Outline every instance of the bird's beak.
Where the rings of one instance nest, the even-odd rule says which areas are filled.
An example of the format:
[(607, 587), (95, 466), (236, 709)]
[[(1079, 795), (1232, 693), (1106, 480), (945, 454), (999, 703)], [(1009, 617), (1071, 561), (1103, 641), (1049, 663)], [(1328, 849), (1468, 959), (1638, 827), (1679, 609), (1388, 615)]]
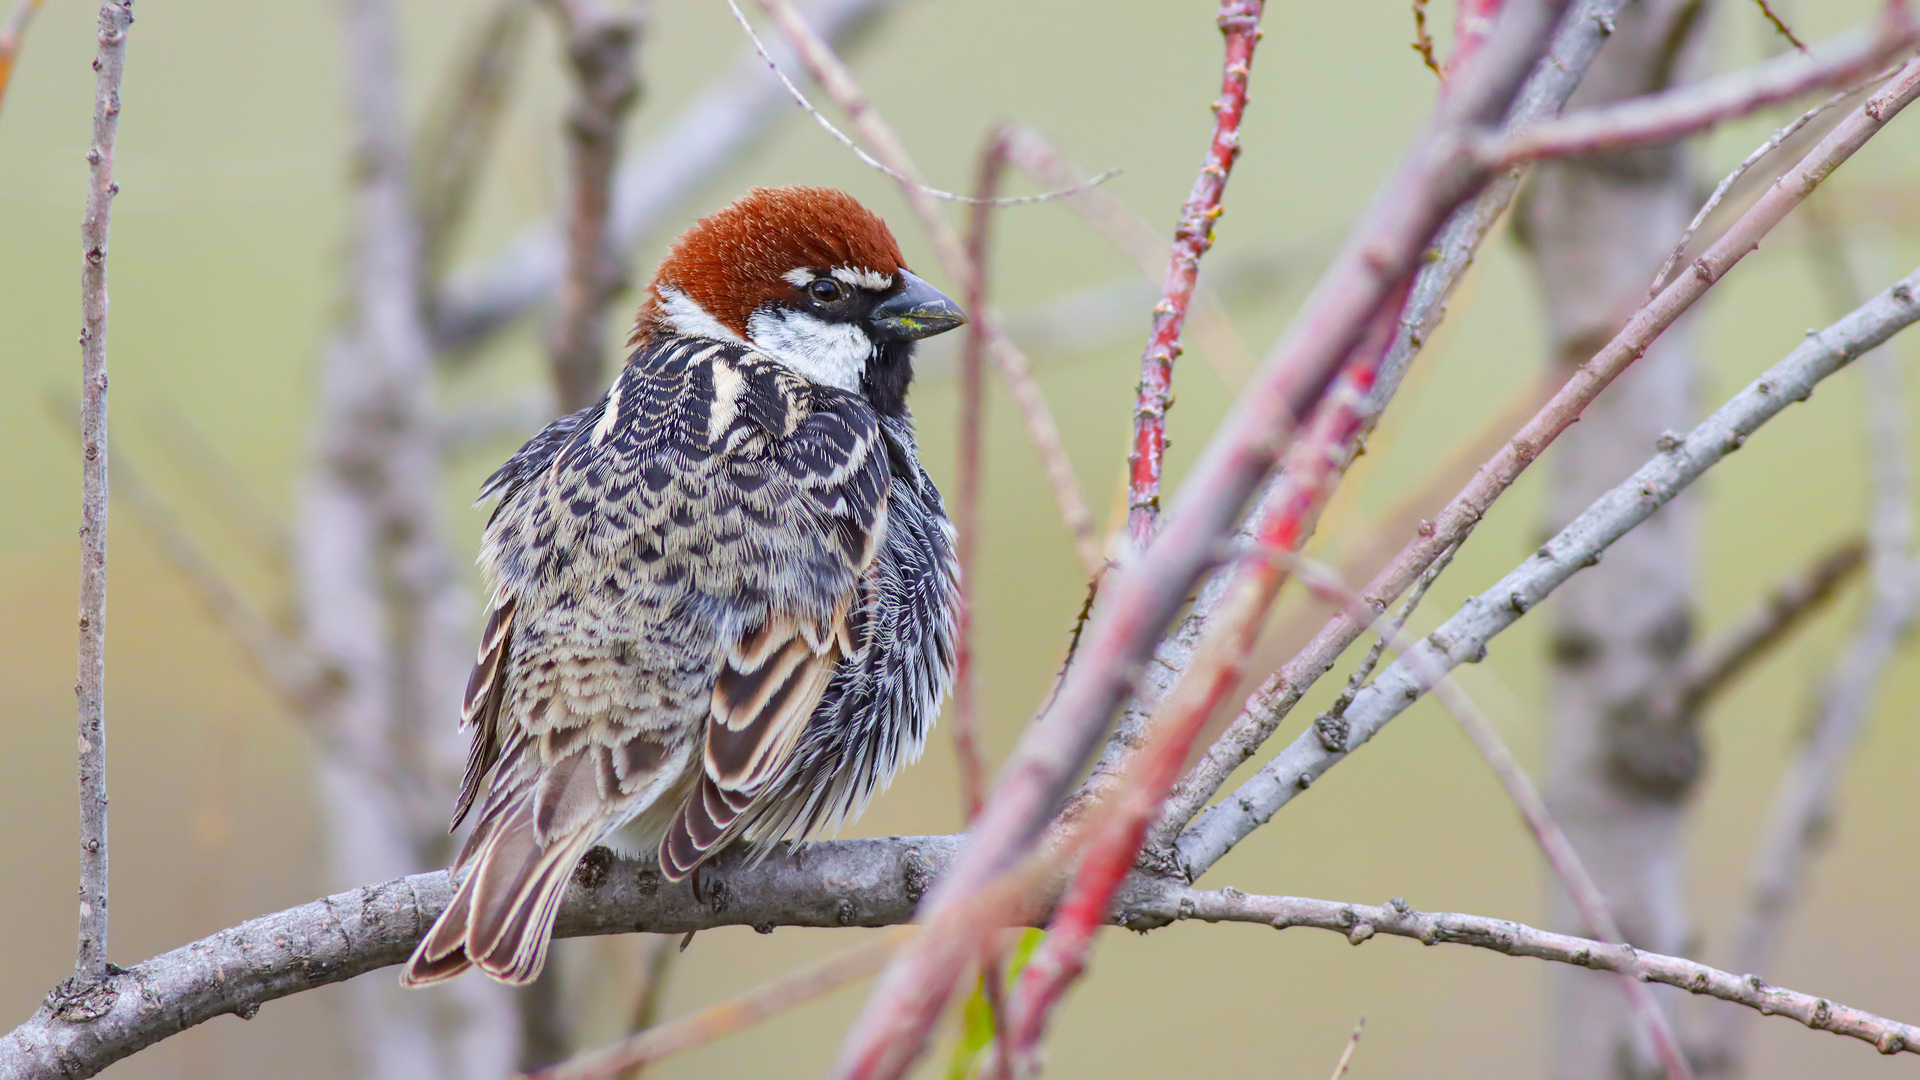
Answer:
[(926, 282), (902, 268), (897, 272), (902, 282), (899, 291), (880, 302), (869, 314), (866, 324), (876, 341), (903, 341), (930, 337), (967, 323), (967, 316), (955, 303)]

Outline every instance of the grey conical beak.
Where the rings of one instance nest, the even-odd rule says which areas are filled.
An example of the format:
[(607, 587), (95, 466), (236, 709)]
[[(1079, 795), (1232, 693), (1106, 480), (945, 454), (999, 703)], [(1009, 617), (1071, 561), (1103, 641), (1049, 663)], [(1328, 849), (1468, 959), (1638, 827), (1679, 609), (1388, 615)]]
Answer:
[(932, 336), (960, 326), (967, 322), (967, 316), (954, 302), (923, 280), (902, 268), (897, 272), (901, 282), (899, 290), (876, 305), (867, 316), (866, 325), (876, 342), (912, 340)]

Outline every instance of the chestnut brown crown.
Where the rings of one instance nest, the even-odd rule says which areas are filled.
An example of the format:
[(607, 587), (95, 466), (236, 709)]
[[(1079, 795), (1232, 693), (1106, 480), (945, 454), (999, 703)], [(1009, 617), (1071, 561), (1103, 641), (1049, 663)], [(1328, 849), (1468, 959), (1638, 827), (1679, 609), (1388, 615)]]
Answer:
[(749, 316), (767, 304), (790, 302), (801, 288), (788, 274), (803, 267), (824, 276), (836, 268), (863, 270), (883, 278), (893, 278), (905, 266), (898, 244), (883, 220), (844, 192), (832, 188), (793, 186), (755, 189), (729, 205), (697, 221), (681, 235), (657, 269), (635, 327), (635, 341), (662, 327), (663, 287), (681, 293), (727, 330), (742, 338), (749, 337)]

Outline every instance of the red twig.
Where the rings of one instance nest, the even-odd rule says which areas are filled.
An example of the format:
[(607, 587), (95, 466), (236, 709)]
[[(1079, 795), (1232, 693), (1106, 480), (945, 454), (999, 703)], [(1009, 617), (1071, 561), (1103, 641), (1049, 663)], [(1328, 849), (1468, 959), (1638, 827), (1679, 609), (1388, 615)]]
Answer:
[[(978, 812), (984, 797), (983, 765), (978, 743), (974, 642), (975, 571), (979, 541), (978, 505), (981, 482), (985, 352), (988, 344), (981, 320), (968, 323), (961, 355), (960, 429), (954, 514), (962, 600), (957, 632), (952, 733), (961, 779), (965, 820), (970, 821)], [(987, 304), (987, 265), (993, 204), (1007, 161), (1010, 128), (1001, 125), (991, 133), (980, 155), (973, 202), (970, 206), (966, 244), (972, 272), (965, 285), (968, 311), (984, 311)]]
[(1488, 37), (1500, 16), (1505, 0), (1457, 0), (1454, 39), (1454, 51), (1447, 64), (1442, 78), (1449, 77), (1471, 59)]
[(1260, 34), (1258, 26), (1265, 0), (1223, 0), (1216, 19), (1226, 45), (1220, 96), (1212, 107), (1216, 118), (1206, 160), (1184, 206), (1171, 249), (1162, 297), (1155, 307), (1152, 329), (1142, 362), (1130, 455), (1128, 530), (1137, 551), (1145, 549), (1156, 524), (1166, 442), (1165, 418), (1172, 399), (1171, 385), (1174, 361), (1181, 351), (1181, 335), (1198, 276), (1199, 260), (1213, 244), (1213, 225), (1223, 211), (1221, 201), (1231, 169), (1240, 152), (1240, 125), (1247, 101), (1249, 69)]
[[(1287, 574), (1283, 563), (1263, 558), (1248, 561), (1241, 569), (1194, 660), (1156, 718), (1152, 736), (1129, 765), (1107, 808), (1089, 826), (1087, 853), (1043, 943), (1023, 973), (1009, 1005), (1010, 1040), (1022, 1061), (1036, 1052), (1052, 1009), (1081, 972), (1117, 889), (1135, 864), (1141, 845), (1208, 718), (1240, 681), (1245, 661), (1264, 618)], [(1346, 444), (1364, 421), (1362, 408), (1375, 371), (1393, 337), (1400, 304), (1385, 307), (1335, 391), (1316, 411), (1314, 423), (1290, 455), (1285, 477), (1266, 506), (1255, 534), (1263, 550), (1291, 553), (1308, 533), (1306, 523), (1327, 493)]]

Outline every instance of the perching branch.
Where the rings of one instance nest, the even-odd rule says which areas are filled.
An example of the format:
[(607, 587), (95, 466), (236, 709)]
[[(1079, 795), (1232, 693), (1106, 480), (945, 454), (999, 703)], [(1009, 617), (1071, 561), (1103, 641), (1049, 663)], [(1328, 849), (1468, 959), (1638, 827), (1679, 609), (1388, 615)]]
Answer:
[[(432, 872), (366, 886), (249, 921), (109, 976), (116, 997), (111, 1008), (91, 1020), (67, 1022), (45, 1007), (0, 1040), (0, 1074), (12, 1080), (77, 1080), (195, 1025), (228, 1013), (251, 1018), (266, 1003), (402, 962), (452, 895), (445, 872)], [(560, 911), (557, 933), (566, 937), (633, 932), (681, 933), (721, 926), (890, 926), (906, 922), (932, 880), (949, 869), (962, 843), (959, 835), (819, 842), (783, 851), (755, 866), (738, 851), (724, 855), (704, 873), (699, 896), (688, 883), (666, 883), (650, 860), (621, 858), (598, 848), (582, 863)], [(1379, 907), (1333, 901), (1198, 890), (1166, 879), (1136, 874), (1122, 887), (1112, 922), (1142, 932), (1187, 919), (1336, 931), (1357, 944), (1377, 935), (1408, 937), (1426, 944), (1456, 944), (1628, 974), (1799, 1020), (1809, 1026), (1866, 1041), (1886, 1052), (1920, 1052), (1920, 1028), (1677, 958), (1645, 953), (1487, 917), (1417, 912), (1398, 900)]]
[(1226, 42), (1220, 95), (1212, 106), (1215, 122), (1204, 163), (1180, 214), (1167, 264), (1161, 298), (1153, 309), (1153, 323), (1142, 359), (1129, 460), (1128, 535), (1135, 548), (1144, 550), (1153, 535), (1157, 518), (1166, 443), (1165, 419), (1172, 402), (1173, 365), (1181, 350), (1181, 335), (1198, 277), (1200, 259), (1214, 243), (1214, 224), (1224, 211), (1222, 199), (1233, 165), (1241, 153), (1240, 126), (1248, 98), (1249, 70), (1260, 35), (1259, 24), (1265, 0), (1223, 0), (1215, 21)]
[(112, 202), (118, 191), (113, 174), (126, 36), (133, 21), (132, 0), (106, 0), (98, 14), (95, 99), (91, 145), (87, 155), (89, 182), (82, 232), (81, 428), (82, 462), (81, 586), (79, 607), (78, 720), (80, 823), (79, 933), (74, 978), (60, 992), (66, 1014), (78, 1020), (110, 1004), (112, 991), (103, 982), (108, 974), (108, 845), (105, 702), (105, 668), (109, 487), (107, 330), (108, 320), (107, 263)]
[(1520, 566), (1465, 606), (1356, 696), (1345, 715), (1344, 738), (1336, 742), (1313, 730), (1300, 736), (1227, 799), (1205, 812), (1178, 840), (1178, 858), (1189, 880), (1195, 879), (1249, 833), (1429, 690), (1435, 675), (1483, 657), (1490, 641), (1582, 568), (1596, 563), (1605, 549), (1744, 443), (1748, 436), (1795, 401), (1804, 400), (1821, 381), (1920, 318), (1920, 270), (1822, 332), (1813, 333), (1789, 355), (1688, 434), (1663, 439), (1659, 453), (1631, 477), (1607, 493)]

